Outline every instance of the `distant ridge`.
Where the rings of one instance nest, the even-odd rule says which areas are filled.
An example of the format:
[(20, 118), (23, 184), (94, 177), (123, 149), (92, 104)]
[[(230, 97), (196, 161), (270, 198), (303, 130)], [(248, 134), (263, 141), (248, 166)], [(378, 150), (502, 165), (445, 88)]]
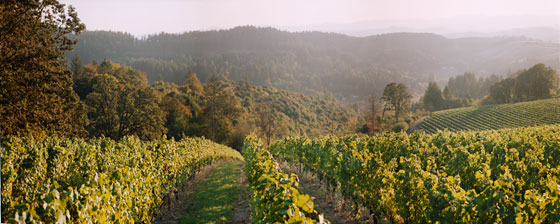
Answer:
[(355, 99), (366, 99), (372, 94), (380, 94), (385, 86), (391, 82), (403, 82), (416, 97), (422, 95), (429, 80), (442, 81), (465, 72), (472, 72), (479, 76), (488, 76), (494, 74), (505, 76), (518, 70), (542, 63), (555, 69), (560, 69), (560, 44), (534, 40), (520, 37), (485, 37), (452, 39), (432, 33), (394, 33), (360, 37), (354, 37), (341, 34), (318, 32), (289, 32), (267, 27), (243, 26), (225, 30), (194, 31), (177, 34), (161, 33), (138, 38), (126, 33), (102, 31), (88, 31), (78, 36), (79, 41), (72, 52), (68, 52), (68, 59), (77, 53), (85, 63), (106, 59), (126, 65), (145, 72), (150, 83), (160, 80), (181, 84), (189, 70), (194, 71), (203, 83), (213, 75), (221, 76), (227, 74), (229, 79), (238, 81), (246, 79), (257, 85), (270, 85), (278, 88), (313, 94), (332, 95), (343, 102)]

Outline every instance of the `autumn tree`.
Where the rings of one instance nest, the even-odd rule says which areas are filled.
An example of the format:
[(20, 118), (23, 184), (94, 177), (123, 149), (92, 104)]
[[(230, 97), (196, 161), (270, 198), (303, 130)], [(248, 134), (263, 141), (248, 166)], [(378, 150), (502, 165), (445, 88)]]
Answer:
[(171, 92), (163, 97), (161, 105), (162, 109), (165, 111), (166, 117), (165, 126), (167, 129), (167, 137), (170, 138), (172, 137), (177, 140), (180, 139), (188, 134), (188, 130), (187, 129), (189, 125), (189, 121), (192, 116), (192, 112), (191, 108), (184, 104), (184, 97), (174, 92)]
[(192, 92), (197, 95), (201, 95), (204, 93), (204, 89), (196, 74), (196, 73), (193, 72), (189, 70), (189, 71), (186, 78), (184, 82), (184, 85), (187, 90), (187, 92)]
[(92, 91), (87, 94), (85, 101), (89, 109), (88, 116), (91, 122), (88, 128), (91, 136), (106, 136), (115, 139), (119, 139), (128, 135), (136, 135), (142, 139), (149, 140), (161, 137), (166, 131), (164, 126), (165, 118), (165, 113), (160, 107), (160, 103), (161, 99), (157, 97), (156, 91), (152, 87), (147, 84), (147, 80), (144, 74), (129, 67), (119, 65), (106, 60), (97, 66), (94, 65), (85, 67), (92, 69), (93, 74), (89, 74), (91, 87)]
[(383, 95), (380, 99), (385, 102), (383, 115), (386, 110), (393, 110), (395, 113), (395, 118), (397, 122), (401, 114), (409, 110), (410, 105), (410, 101), (412, 96), (408, 91), (408, 87), (401, 83), (396, 83), (394, 82), (387, 85), (384, 90)]
[(85, 116), (83, 107), (73, 90), (72, 74), (65, 62), (64, 54), (76, 44), (76, 40), (71, 39), (70, 35), (79, 34), (85, 27), (78, 18), (75, 10), (72, 6), (67, 7), (55, 0), (2, 0), (0, 4), (0, 112), (1, 118), (0, 123), (2, 133), (10, 135), (45, 132), (49, 134), (70, 135), (81, 135), (85, 134), (83, 127), (87, 120)]

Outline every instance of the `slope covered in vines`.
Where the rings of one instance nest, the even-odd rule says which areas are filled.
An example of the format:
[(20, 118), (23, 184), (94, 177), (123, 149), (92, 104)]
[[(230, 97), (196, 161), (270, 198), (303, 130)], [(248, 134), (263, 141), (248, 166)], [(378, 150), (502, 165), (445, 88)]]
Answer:
[(560, 124), (560, 98), (553, 98), (551, 99), (541, 100), (510, 104), (487, 105), (476, 107), (467, 107), (434, 112), (432, 116), (421, 123), (416, 130), (422, 130), (432, 134), (440, 130), (458, 131), (469, 130), (484, 130), (521, 127), (551, 124)]

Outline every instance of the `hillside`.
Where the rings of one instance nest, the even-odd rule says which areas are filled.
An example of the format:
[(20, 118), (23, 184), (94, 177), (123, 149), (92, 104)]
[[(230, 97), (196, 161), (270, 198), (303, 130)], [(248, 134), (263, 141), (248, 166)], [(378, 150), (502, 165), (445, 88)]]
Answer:
[(67, 56), (78, 55), (85, 61), (102, 61), (104, 58), (131, 66), (146, 73), (149, 81), (162, 80), (178, 84), (182, 82), (189, 69), (197, 73), (201, 81), (206, 83), (211, 75), (227, 75), (231, 80), (238, 81), (246, 78), (258, 85), (271, 85), (279, 88), (315, 94), (332, 93), (337, 99), (345, 101), (367, 98), (372, 93), (380, 94), (384, 86), (393, 81), (405, 83), (413, 94), (420, 95), (431, 78), (442, 80), (467, 71), (482, 75), (498, 74), (503, 75), (539, 63), (543, 63), (554, 68), (559, 68), (560, 45), (523, 38), (504, 37), (494, 38), (469, 38), (449, 39), (438, 35), (426, 33), (398, 33), (361, 37), (354, 37), (332, 33), (310, 32), (288, 32), (270, 28), (257, 28), (249, 26), (223, 30), (187, 32), (182, 34), (169, 34), (163, 33), (140, 38), (124, 33), (101, 31), (89, 31), (78, 36), (79, 42)]
[(550, 124), (556, 124), (560, 123), (560, 98), (554, 98), (552, 99), (541, 100), (511, 104), (488, 105), (477, 107), (467, 107), (434, 112), (431, 117), (426, 119), (418, 126), (416, 130), (422, 130), (430, 133), (434, 133), (438, 130), (448, 129), (450, 131), (475, 130), (483, 130), (509, 128), (523, 127)]
[(314, 96), (307, 96), (303, 94), (279, 89), (268, 86), (242, 85), (237, 85), (235, 89), (235, 93), (245, 111), (250, 116), (243, 118), (241, 122), (245, 122), (253, 120), (258, 123), (260, 112), (266, 107), (266, 116), (270, 119), (274, 118), (277, 122), (276, 127), (277, 136), (281, 137), (289, 135), (294, 136), (304, 135), (309, 136), (317, 136), (329, 134), (347, 134), (356, 129), (359, 122), (362, 122), (358, 113), (349, 107), (344, 106), (330, 98)]

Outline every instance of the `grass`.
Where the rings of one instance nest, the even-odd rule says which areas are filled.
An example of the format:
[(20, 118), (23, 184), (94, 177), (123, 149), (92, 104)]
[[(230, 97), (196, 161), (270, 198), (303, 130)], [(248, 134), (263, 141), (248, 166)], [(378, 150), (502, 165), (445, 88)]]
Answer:
[(192, 195), (192, 202), (188, 207), (187, 215), (181, 218), (179, 221), (184, 224), (197, 223), (227, 223), (231, 221), (232, 213), (236, 202), (241, 192), (241, 187), (239, 184), (239, 180), (243, 165), (243, 162), (239, 161), (235, 161), (226, 163), (212, 171), (204, 181), (203, 180)]
[(549, 99), (510, 104), (488, 105), (476, 107), (467, 107), (447, 110), (434, 112), (431, 117), (425, 120), (418, 126), (417, 130), (423, 130), (429, 133), (434, 133), (440, 130), (446, 129), (450, 131), (477, 130), (482, 130), (523, 127), (552, 124), (556, 124), (560, 123), (560, 98)]

